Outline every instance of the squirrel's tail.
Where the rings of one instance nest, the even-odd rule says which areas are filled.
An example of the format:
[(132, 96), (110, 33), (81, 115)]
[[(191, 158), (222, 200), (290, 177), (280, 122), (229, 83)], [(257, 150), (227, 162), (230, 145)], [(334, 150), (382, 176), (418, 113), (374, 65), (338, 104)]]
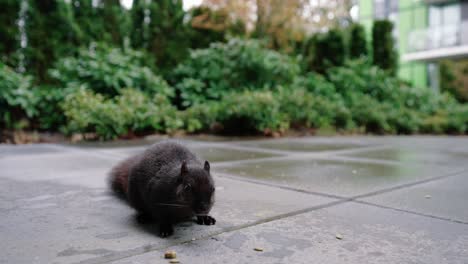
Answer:
[(136, 163), (137, 157), (131, 157), (121, 162), (114, 167), (111, 171), (108, 179), (109, 185), (114, 194), (119, 198), (126, 200), (128, 191), (128, 183), (130, 171), (131, 167)]

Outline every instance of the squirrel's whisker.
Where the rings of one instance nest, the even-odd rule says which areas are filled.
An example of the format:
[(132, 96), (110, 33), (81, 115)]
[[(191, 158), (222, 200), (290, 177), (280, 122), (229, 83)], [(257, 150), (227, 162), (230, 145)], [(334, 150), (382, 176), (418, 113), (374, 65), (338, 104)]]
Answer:
[(158, 205), (172, 206), (177, 207), (188, 207), (188, 205), (184, 204), (179, 204), (163, 203), (155, 203)]

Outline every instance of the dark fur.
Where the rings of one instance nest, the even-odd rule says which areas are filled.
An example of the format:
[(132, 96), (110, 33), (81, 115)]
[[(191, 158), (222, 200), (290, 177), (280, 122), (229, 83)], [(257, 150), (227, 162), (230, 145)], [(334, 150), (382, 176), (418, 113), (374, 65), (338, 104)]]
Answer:
[(177, 222), (189, 219), (197, 215), (197, 223), (208, 225), (215, 224), (216, 220), (208, 214), (214, 203), (214, 182), (210, 174), (210, 166), (207, 160), (204, 164), (185, 147), (177, 143), (171, 142), (161, 142), (151, 146), (143, 153), (129, 158), (121, 162), (113, 168), (110, 174), (110, 187), (117, 196), (128, 201), (131, 206), (144, 216), (160, 222), (160, 233), (163, 237), (171, 235), (173, 231), (172, 225)]

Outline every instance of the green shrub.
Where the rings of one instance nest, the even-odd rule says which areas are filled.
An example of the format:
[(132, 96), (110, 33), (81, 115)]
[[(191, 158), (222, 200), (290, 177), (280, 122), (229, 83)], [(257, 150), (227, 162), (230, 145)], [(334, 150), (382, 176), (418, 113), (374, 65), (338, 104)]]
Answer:
[(232, 92), (239, 92), (246, 89), (260, 89), (273, 87), (279, 84), (286, 84), (291, 83), (300, 70), (298, 64), (291, 58), (274, 51), (263, 48), (258, 41), (250, 40), (232, 39), (227, 43), (215, 43), (206, 49), (195, 50), (191, 52), (190, 58), (176, 68), (173, 78), (176, 87), (180, 94), (181, 105), (185, 107), (209, 100), (217, 100), (222, 98), (226, 94)]
[(351, 98), (349, 107), (352, 113), (354, 122), (358, 128), (363, 128), (365, 132), (370, 133), (384, 134), (385, 133), (396, 133), (395, 129), (389, 123), (387, 114), (386, 110), (389, 110), (389, 105), (381, 103), (374, 99), (370, 96), (361, 94), (362, 95), (354, 94)]
[(277, 99), (271, 91), (245, 91), (240, 93), (234, 93), (227, 96), (220, 102), (216, 119), (222, 126), (222, 132), (230, 134), (259, 133), (270, 134), (276, 132), (282, 132), (287, 129), (289, 123), (285, 114), (281, 112), (280, 105)]
[(164, 95), (171, 95), (172, 91), (165, 81), (161, 78), (153, 73), (151, 68), (147, 67), (147, 58), (142, 52), (130, 50), (123, 51), (117, 48), (111, 48), (101, 44), (94, 48), (80, 49), (78, 57), (71, 57), (63, 58), (57, 62), (54, 69), (50, 70), (50, 75), (63, 87), (83, 86), (101, 94), (115, 96), (119, 94), (121, 89), (126, 88), (132, 88), (147, 92), (150, 94), (156, 93)]
[(355, 23), (351, 27), (350, 31), (349, 50), (349, 54), (350, 58), (358, 58), (367, 56), (368, 54), (366, 35), (366, 33), (364, 27), (360, 24)]
[(196, 49), (205, 48), (209, 47), (210, 43), (219, 42), (224, 42), (226, 37), (228, 13), (224, 10), (214, 10), (209, 7), (205, 6), (198, 6), (190, 10), (188, 14), (190, 28), (189, 35), (192, 49)]
[(185, 130), (190, 133), (204, 131), (208, 131), (212, 130), (212, 126), (216, 123), (216, 119), (221, 105), (217, 103), (208, 102), (203, 104), (194, 105), (189, 108), (185, 110), (180, 112), (181, 119), (183, 120)]
[(63, 89), (52, 86), (43, 85), (36, 87), (33, 91), (33, 95), (36, 101), (35, 107), (37, 111), (34, 117), (35, 126), (42, 130), (50, 130), (57, 131), (60, 127), (66, 123), (65, 117), (59, 104), (65, 99), (66, 95), (74, 90), (73, 88), (65, 88)]
[(468, 102), (468, 59), (462, 59), (460, 60), (445, 60), (441, 61), (439, 65), (440, 83), (440, 90), (452, 94), (459, 102), (464, 103)]
[(468, 106), (465, 104), (461, 104), (457, 103), (455, 99), (451, 95), (447, 94), (443, 94), (440, 99), (439, 103), (439, 107), (430, 115), (426, 115), (422, 123), (422, 131), (428, 133), (436, 133), (440, 134), (444, 133), (459, 134), (468, 133)]
[(377, 67), (369, 65), (365, 60), (348, 61), (343, 67), (336, 67), (329, 70), (327, 74), (328, 79), (333, 85), (338, 93), (342, 95), (346, 100), (355, 93), (368, 95), (380, 102), (385, 102), (390, 104), (395, 108), (400, 108), (405, 107), (426, 113), (432, 113), (438, 104), (437, 101), (438, 96), (430, 90), (411, 87), (407, 85), (395, 77), (389, 76), (387, 72)]
[(345, 105), (343, 100), (337, 95), (330, 97), (325, 96), (317, 93), (313, 93), (303, 88), (296, 88), (292, 89), (280, 89), (278, 95), (281, 113), (286, 114), (291, 123), (292, 127), (320, 128), (333, 126), (338, 129), (348, 129), (353, 127), (351, 116), (351, 114)]
[(293, 86), (292, 84), (293, 89), (305, 89), (309, 92), (313, 93), (315, 95), (321, 95), (333, 99), (334, 97), (341, 98), (341, 95), (337, 93), (336, 89), (333, 83), (327, 80), (323, 75), (311, 72), (306, 74), (305, 76), (301, 76), (295, 79)]
[[(304, 54), (304, 57), (308, 59), (309, 70), (313, 70), (318, 72), (323, 73), (330, 67), (343, 65), (346, 57), (346, 51), (343, 32), (337, 29), (332, 29), (325, 33), (318, 34), (310, 39), (307, 44), (307, 49), (308, 54)], [(314, 54), (310, 54), (312, 52)]]
[(95, 93), (88, 89), (82, 87), (67, 95), (62, 105), (63, 110), (67, 120), (67, 125), (65, 131), (68, 133), (79, 133), (94, 132), (102, 139), (110, 139), (125, 135), (129, 133), (141, 133), (158, 131), (161, 132), (169, 132), (182, 126), (182, 121), (177, 119), (176, 109), (171, 106), (167, 98), (161, 95), (156, 95), (152, 98), (140, 91), (132, 89), (125, 89), (121, 90), (122, 94), (112, 99), (106, 99), (103, 95)]
[(395, 41), (392, 34), (393, 28), (393, 22), (386, 20), (378, 20), (374, 22), (372, 32), (373, 64), (378, 66), (382, 69), (388, 71), (391, 75), (395, 75), (397, 71), (398, 61), (398, 56), (395, 50)]
[(24, 120), (33, 117), (37, 112), (35, 105), (37, 100), (34, 96), (32, 89), (32, 81), (31, 77), (22, 75), (15, 72), (10, 68), (2, 63), (0, 63), (0, 128), (23, 128), (21, 126), (25, 124)]

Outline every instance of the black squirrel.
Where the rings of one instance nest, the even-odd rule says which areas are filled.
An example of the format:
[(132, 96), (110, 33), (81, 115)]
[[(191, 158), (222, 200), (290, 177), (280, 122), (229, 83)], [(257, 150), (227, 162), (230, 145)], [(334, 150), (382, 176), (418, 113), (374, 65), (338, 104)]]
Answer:
[(119, 163), (111, 170), (109, 180), (110, 186), (114, 193), (125, 200), (143, 216), (148, 219), (159, 221), (160, 225), (160, 235), (164, 238), (173, 234), (173, 224), (197, 216), (197, 224), (212, 225), (217, 221), (208, 215), (214, 203), (215, 186), (210, 171), (210, 165), (208, 161), (203, 162), (185, 147), (175, 142), (166, 141), (154, 144), (141, 154), (129, 158)]

